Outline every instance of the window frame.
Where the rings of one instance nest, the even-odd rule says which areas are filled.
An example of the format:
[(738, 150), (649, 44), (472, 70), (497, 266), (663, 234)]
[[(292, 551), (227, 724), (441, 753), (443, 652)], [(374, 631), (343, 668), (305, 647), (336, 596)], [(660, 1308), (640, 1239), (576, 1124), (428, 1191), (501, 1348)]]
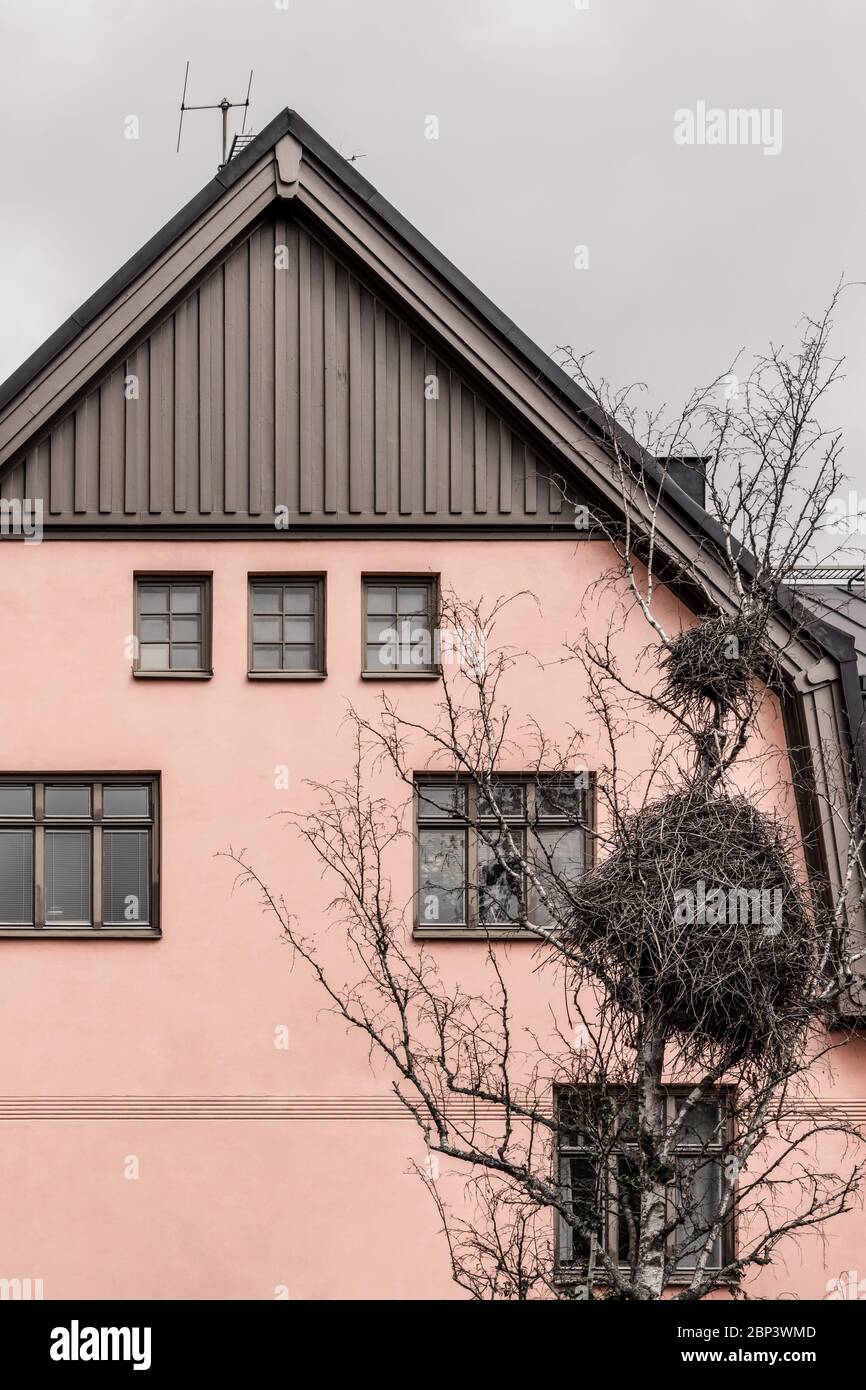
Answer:
[[(436, 772), (416, 772), (413, 778), (413, 935), (420, 939), (454, 939), (484, 942), (491, 938), (537, 942), (542, 936), (530, 927), (486, 924), (480, 920), (479, 847), (478, 821), (489, 818), (478, 812), (478, 785), (472, 777)], [(437, 926), (420, 919), (421, 895), (421, 831), (442, 829), (453, 825), (463, 825), (467, 832), (465, 872), (466, 923)], [(553, 781), (564, 774), (558, 773), (501, 771), (496, 774), (497, 780), (507, 783), (518, 783), (526, 787), (523, 818), (506, 817), (525, 837), (531, 850), (533, 831), (563, 827), (581, 830), (564, 816), (539, 818), (535, 810), (537, 784), (548, 777)], [(466, 790), (465, 815), (457, 818), (444, 815), (420, 819), (420, 785), (462, 785)], [(585, 870), (593, 866), (595, 853), (595, 774), (587, 771), (587, 786), (583, 790), (584, 801), (583, 844)], [(527, 896), (527, 916), (531, 919), (538, 909), (538, 897), (530, 884)]]
[[(440, 611), (440, 577), (438, 573), (415, 573), (399, 571), (394, 573), (380, 572), (363, 572), (361, 578), (361, 678), (365, 680), (437, 680), (441, 678), (441, 664), (439, 656), (438, 630)], [(422, 668), (414, 669), (372, 670), (367, 667), (367, 624), (368, 616), (367, 601), (369, 588), (377, 586), (424, 586), (428, 592), (427, 617), (431, 643), (431, 665)]]
[[(156, 939), (160, 937), (161, 781), (159, 773), (149, 772), (27, 772), (0, 772), (0, 786), (30, 785), (33, 789), (33, 816), (0, 816), (0, 830), (29, 829), (33, 831), (33, 923), (0, 925), (0, 939), (89, 940), (96, 938), (133, 939)], [(103, 925), (103, 832), (113, 830), (147, 830), (149, 834), (149, 922), (140, 926)], [(88, 925), (52, 926), (45, 922), (45, 833), (54, 830), (85, 829), (90, 832), (90, 904), (92, 923)], [(91, 816), (45, 816), (45, 787), (57, 785), (87, 785), (91, 795)], [(149, 816), (105, 816), (103, 810), (103, 790), (105, 786), (148, 786)]]
[[(272, 572), (260, 571), (248, 573), (247, 596), (247, 675), (249, 680), (280, 681), (296, 681), (323, 680), (327, 678), (327, 650), (326, 646), (327, 628), (326, 612), (327, 596), (326, 573), (322, 571), (288, 571), (281, 570)], [(254, 632), (253, 593), (256, 585), (316, 587), (315, 616), (315, 654), (318, 658), (318, 666), (312, 670), (257, 670), (253, 665)]]
[[(718, 1139), (708, 1146), (679, 1140), (674, 1150), (674, 1158), (687, 1158), (691, 1155), (706, 1154), (708, 1162), (715, 1153), (721, 1158), (733, 1138), (733, 1111), (734, 1089), (721, 1084), (713, 1090), (713, 1099), (723, 1112)], [(589, 1273), (587, 1264), (569, 1258), (564, 1252), (571, 1242), (574, 1233), (560, 1215), (554, 1214), (556, 1282), (585, 1284)], [(620, 1230), (618, 1176), (612, 1163), (607, 1182), (607, 1213), (605, 1239), (607, 1251), (619, 1251)], [(565, 1131), (559, 1130), (556, 1142), (556, 1161), (561, 1189), (570, 1194), (570, 1182), (565, 1173), (572, 1160), (583, 1158), (593, 1162), (590, 1150), (586, 1146), (564, 1143)], [(720, 1233), (720, 1265), (706, 1266), (711, 1270), (724, 1268), (736, 1255), (735, 1212), (731, 1210)], [(681, 1084), (665, 1086), (665, 1122), (668, 1129), (675, 1120), (677, 1103), (691, 1093), (693, 1087)], [(667, 1274), (667, 1285), (684, 1285), (691, 1281), (695, 1270), (670, 1265)], [(588, 1088), (577, 1086), (562, 1085), (555, 1088), (555, 1113), (560, 1120), (563, 1099), (572, 1091)], [(677, 1183), (675, 1178), (668, 1186), (666, 1221), (674, 1219), (676, 1210), (671, 1195)], [(599, 1267), (593, 1276), (593, 1284), (605, 1285), (608, 1281), (604, 1269)], [(637, 1149), (637, 1143), (624, 1142), (616, 1159)], [(667, 1237), (667, 1250), (672, 1259), (676, 1252), (674, 1232)], [(608, 1095), (616, 1101), (619, 1088), (609, 1087)], [(628, 1270), (628, 1261), (618, 1260), (620, 1269)]]
[[(212, 641), (213, 619), (213, 571), (197, 571), (134, 571), (133, 593), (135, 652), (132, 670), (136, 679), (176, 680), (207, 680), (213, 677)], [(161, 583), (170, 587), (200, 585), (202, 590), (201, 615), (201, 667), (196, 669), (142, 669), (140, 659), (142, 642), (140, 630), (141, 626), (140, 593), (143, 585)], [(169, 596), (169, 614), (171, 611), (171, 600)]]

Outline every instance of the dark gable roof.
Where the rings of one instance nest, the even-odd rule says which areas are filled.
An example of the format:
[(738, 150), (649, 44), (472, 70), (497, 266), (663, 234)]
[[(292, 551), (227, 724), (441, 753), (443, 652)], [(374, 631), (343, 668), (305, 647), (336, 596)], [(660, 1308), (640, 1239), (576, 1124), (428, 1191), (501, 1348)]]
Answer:
[[(605, 422), (602, 412), (588, 394), (369, 183), (363, 176), (294, 111), (287, 108), (281, 112), (189, 202), (52, 334), (0, 387), (1, 411), (45, 366), (209, 208), (286, 134), (290, 134), (412, 249), (426, 261), (448, 285), (472, 306), (534, 371), (579, 414), (584, 425), (596, 436), (603, 433)], [(686, 514), (695, 527), (719, 542), (723, 535), (693, 498), (669, 478), (664, 483), (669, 502)], [(644, 451), (630, 435), (621, 430), (618, 435), (624, 450), (659, 482), (661, 476), (655, 459)]]
[[(0, 387), (0, 411), (84, 328), (185, 231), (285, 135), (290, 134), (424, 260), (505, 339), (540, 374), (578, 410), (585, 421), (598, 431), (604, 422), (593, 400), (539, 347), (377, 191), (364, 177), (297, 114), (288, 108), (279, 113), (262, 132), (62, 324)], [(629, 451), (637, 459), (643, 455), (635, 441), (628, 439)]]
[[(416, 253), (423, 258), (450, 287), (495, 329), (523, 361), (577, 412), (584, 426), (597, 436), (603, 432), (604, 418), (596, 404), (561, 368), (378, 192), (364, 177), (293, 110), (285, 108), (189, 202), (52, 334), (0, 387), (0, 411), (108, 305), (285, 135), (290, 134)], [(852, 735), (864, 754), (863, 708), (857, 671), (857, 654), (853, 637), (820, 620), (809, 625), (813, 639), (839, 662)], [(667, 505), (687, 519), (693, 530), (720, 544), (724, 538), (720, 527), (684, 490), (668, 478), (663, 482)], [(658, 483), (663, 479), (657, 461), (622, 430), (618, 436), (624, 451)], [(781, 606), (802, 622), (803, 611), (793, 594), (784, 594)], [(747, 571), (753, 567), (752, 557), (744, 550), (738, 558)]]

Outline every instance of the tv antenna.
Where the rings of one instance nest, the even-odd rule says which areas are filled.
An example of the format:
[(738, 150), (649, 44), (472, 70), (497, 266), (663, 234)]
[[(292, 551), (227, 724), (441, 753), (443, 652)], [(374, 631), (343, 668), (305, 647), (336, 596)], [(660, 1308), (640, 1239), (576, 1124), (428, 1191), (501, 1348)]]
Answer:
[(189, 111), (218, 110), (222, 112), (222, 161), (219, 167), (222, 168), (226, 164), (229, 155), (228, 138), (228, 113), (230, 109), (244, 107), (244, 116), (240, 136), (235, 136), (235, 142), (244, 135), (247, 116), (250, 103), (250, 93), (254, 70), (250, 71), (247, 94), (244, 102), (233, 102), (224, 97), (216, 104), (194, 105), (185, 103), (190, 63), (188, 59), (186, 66), (180, 112), (177, 146), (177, 153), (180, 149), (184, 112)]

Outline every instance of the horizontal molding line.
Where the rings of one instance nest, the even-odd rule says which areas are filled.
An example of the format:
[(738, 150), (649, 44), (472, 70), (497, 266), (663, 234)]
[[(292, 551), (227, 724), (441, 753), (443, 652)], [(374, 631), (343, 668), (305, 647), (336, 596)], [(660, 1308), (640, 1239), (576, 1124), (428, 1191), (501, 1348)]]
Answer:
[[(248, 1121), (414, 1121), (409, 1112), (394, 1096), (269, 1096), (265, 1095), (205, 1096), (127, 1096), (32, 1096), (0, 1097), (0, 1121)], [(798, 1117), (866, 1123), (866, 1097), (845, 1099), (816, 1098), (792, 1104), (789, 1120)], [(492, 1103), (476, 1104), (469, 1100), (452, 1100), (447, 1107), (448, 1117), (456, 1124), (497, 1120), (503, 1110)]]
[[(327, 1096), (241, 1096), (174, 1097), (162, 1096), (0, 1097), (0, 1121), (55, 1120), (175, 1120), (378, 1121), (402, 1120), (414, 1122), (409, 1112), (396, 1098), (376, 1096), (335, 1097)], [(449, 1117), (456, 1123), (495, 1117), (500, 1111), (495, 1105), (473, 1106), (471, 1102), (453, 1102), (448, 1108)]]

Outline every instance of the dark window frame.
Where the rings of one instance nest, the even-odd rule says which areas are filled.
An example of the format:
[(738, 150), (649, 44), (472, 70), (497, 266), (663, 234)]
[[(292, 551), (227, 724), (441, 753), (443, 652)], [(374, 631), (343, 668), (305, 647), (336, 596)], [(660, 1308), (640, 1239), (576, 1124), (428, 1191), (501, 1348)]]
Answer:
[[(707, 1155), (707, 1162), (716, 1153), (721, 1161), (733, 1137), (733, 1087), (720, 1085), (713, 1090), (712, 1100), (719, 1108), (718, 1137), (707, 1143), (691, 1143), (679, 1137), (674, 1149), (674, 1157), (686, 1160), (690, 1157)], [(555, 1263), (559, 1282), (585, 1283), (588, 1275), (588, 1264), (571, 1256), (573, 1229), (557, 1214), (555, 1220)], [(620, 1251), (620, 1210), (618, 1176), (613, 1166), (606, 1177), (607, 1212), (604, 1238), (608, 1251)], [(564, 1192), (570, 1193), (570, 1177), (567, 1171), (571, 1162), (583, 1158), (590, 1164), (595, 1162), (587, 1145), (567, 1142), (568, 1132), (564, 1127), (557, 1135), (557, 1161), (560, 1184)], [(720, 1234), (720, 1263), (706, 1266), (710, 1270), (723, 1268), (736, 1256), (735, 1215), (730, 1212)], [(690, 1094), (694, 1087), (682, 1084), (665, 1086), (665, 1126), (670, 1127), (676, 1118), (678, 1102)], [(668, 1285), (681, 1285), (690, 1281), (694, 1270), (670, 1264), (667, 1275)], [(562, 1102), (571, 1093), (589, 1088), (564, 1085), (555, 1087), (555, 1104), (557, 1117), (561, 1125), (563, 1118)], [(614, 1162), (637, 1150), (637, 1140), (623, 1140)], [(604, 1285), (607, 1281), (603, 1268), (598, 1267), (593, 1276), (593, 1284)], [(676, 1233), (668, 1235), (667, 1248), (672, 1260), (676, 1253)], [(676, 1214), (675, 1204), (669, 1195), (667, 1221), (673, 1220)], [(609, 1087), (607, 1095), (617, 1104), (617, 1087)], [(628, 1261), (619, 1258), (619, 1268), (628, 1269)], [(672, 1194), (676, 1181), (667, 1186)]]
[[(135, 655), (132, 674), (139, 679), (173, 680), (208, 680), (213, 676), (212, 651), (213, 611), (213, 575), (211, 571), (177, 571), (136, 571), (134, 575), (133, 594), (134, 617)], [(141, 615), (140, 595), (142, 587), (148, 585), (161, 585), (183, 587), (199, 585), (202, 591), (201, 606), (201, 667), (192, 669), (142, 669), (140, 662), (141, 644)], [(169, 614), (171, 610), (171, 599), (169, 595)]]
[[(97, 773), (92, 772), (60, 773), (28, 772), (0, 773), (0, 786), (29, 786), (34, 788), (32, 817), (13, 815), (0, 817), (0, 830), (33, 830), (33, 873), (32, 924), (0, 924), (0, 938), (61, 940), (105, 938), (126, 939), (155, 939), (161, 937), (160, 916), (161, 797), (160, 774), (151, 772)], [(149, 838), (149, 923), (138, 926), (105, 925), (103, 907), (103, 834), (112, 831), (147, 830)], [(45, 835), (47, 830), (89, 830), (90, 836), (90, 890), (91, 924), (60, 927), (45, 924)], [(45, 787), (59, 785), (89, 786), (91, 796), (91, 816), (45, 816)], [(118, 785), (148, 787), (149, 811), (147, 816), (106, 816), (103, 811), (103, 788)]]
[[(364, 572), (361, 577), (361, 677), (365, 680), (437, 680), (441, 678), (441, 665), (439, 657), (438, 642), (440, 578), (439, 574), (398, 571), (393, 573), (383, 572)], [(394, 587), (425, 587), (428, 593), (427, 619), (431, 645), (431, 660), (429, 665), (417, 668), (371, 669), (367, 667), (367, 648), (368, 590), (375, 586)]]
[[(259, 571), (249, 573), (247, 588), (247, 674), (249, 679), (266, 681), (323, 680), (327, 678), (327, 596), (326, 573), (322, 571), (288, 571), (280, 570), (275, 572)], [(314, 670), (276, 670), (256, 669), (253, 664), (254, 630), (253, 598), (255, 586), (290, 587), (316, 587), (316, 596), (314, 612), (315, 626), (315, 655), (319, 660)]]
[[(413, 933), (417, 938), (485, 941), (490, 938), (537, 942), (540, 935), (529, 927), (484, 923), (480, 920), (479, 847), (478, 822), (497, 823), (489, 810), (478, 812), (479, 787), (472, 777), (450, 774), (418, 772), (413, 777)], [(437, 925), (421, 918), (421, 831), (442, 829), (456, 825), (465, 829), (464, 881), (465, 923)], [(594, 861), (595, 839), (595, 775), (587, 772), (587, 785), (583, 790), (583, 816), (581, 826), (566, 816), (539, 816), (537, 812), (537, 786), (549, 777), (552, 785), (564, 775), (560, 773), (497, 772), (497, 779), (506, 784), (519, 784), (525, 787), (523, 816), (504, 818), (524, 835), (534, 859), (533, 841), (537, 830), (576, 829), (583, 831), (583, 865), (588, 869)], [(421, 814), (421, 785), (465, 787), (465, 815), (459, 816)], [(538, 913), (539, 901), (532, 885), (523, 884), (528, 915), (530, 919)]]

